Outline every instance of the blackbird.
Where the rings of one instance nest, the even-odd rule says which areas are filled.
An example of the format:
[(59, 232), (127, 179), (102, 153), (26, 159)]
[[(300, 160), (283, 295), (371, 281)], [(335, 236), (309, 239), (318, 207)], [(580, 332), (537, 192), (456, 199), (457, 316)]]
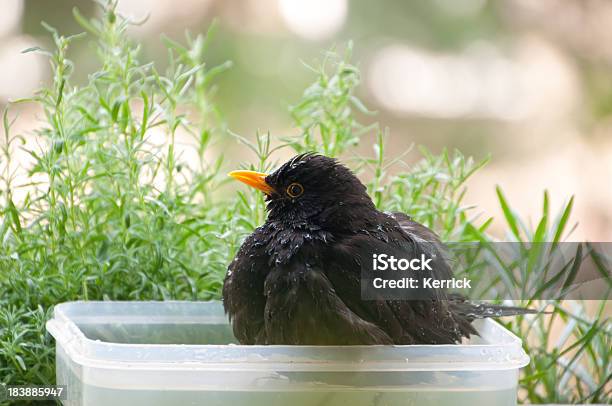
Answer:
[(376, 209), (363, 184), (350, 170), (335, 159), (313, 153), (305, 153), (294, 157), (270, 174), (242, 170), (231, 172), (230, 176), (266, 193), (268, 216), (266, 222), (247, 237), (227, 271), (222, 292), (224, 308), (231, 321), (234, 334), (241, 344), (275, 345), (453, 344), (477, 332), (471, 323), (476, 318), (532, 313), (532, 310), (471, 302), (456, 294), (450, 294), (441, 289), (431, 289), (427, 298), (419, 300), (363, 300), (361, 292), (362, 267), (372, 267), (372, 253), (384, 253), (400, 258), (418, 258), (422, 253), (434, 258), (433, 275), (442, 278), (453, 274), (443, 254), (443, 247), (435, 233), (402, 213), (384, 213)]

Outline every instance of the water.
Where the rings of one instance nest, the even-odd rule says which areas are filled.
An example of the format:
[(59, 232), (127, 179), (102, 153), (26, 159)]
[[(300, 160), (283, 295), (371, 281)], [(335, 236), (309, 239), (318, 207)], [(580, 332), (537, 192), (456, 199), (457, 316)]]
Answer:
[(146, 344), (189, 344), (193, 345), (208, 344), (224, 344), (237, 343), (232, 333), (230, 326), (218, 324), (192, 324), (158, 323), (153, 324), (141, 323), (133, 323), (129, 324), (121, 323), (79, 323), (79, 329), (90, 339), (113, 343)]
[[(430, 385), (418, 385), (410, 387), (397, 387), (387, 386), (364, 388), (324, 388), (313, 384), (293, 382), (292, 390), (272, 390), (254, 387), (250, 390), (220, 390), (223, 384), (214, 389), (204, 381), (201, 389), (190, 389), (198, 385), (192, 385), (189, 390), (181, 390), (174, 387), (165, 389), (163, 383), (151, 384), (148, 378), (138, 378), (139, 374), (135, 371), (129, 383), (122, 384), (120, 379), (111, 387), (102, 387), (89, 382), (83, 382), (75, 374), (62, 353), (58, 359), (58, 380), (68, 385), (68, 401), (63, 404), (67, 406), (141, 406), (185, 406), (194, 405), (217, 406), (417, 406), (426, 405), (449, 406), (470, 406), (483, 405), (516, 406), (516, 388), (475, 388), (472, 383), (467, 383), (464, 390), (461, 385), (435, 388)], [(130, 385), (142, 387), (133, 390)], [(402, 374), (394, 374), (398, 379)], [(226, 382), (230, 387), (234, 382)], [(140, 385), (132, 381), (140, 381)]]
[[(292, 368), (241, 370), (230, 362), (215, 369), (184, 369), (180, 364), (138, 369), (147, 366), (146, 362), (131, 363), (122, 361), (120, 344), (229, 344), (235, 342), (229, 325), (216, 322), (203, 322), (194, 316), (197, 320), (174, 323), (158, 319), (129, 321), (118, 318), (101, 322), (85, 318), (77, 323), (82, 332), (92, 340), (118, 344), (114, 351), (98, 356), (109, 359), (93, 366), (71, 359), (60, 345), (57, 350), (57, 383), (67, 385), (69, 399), (64, 405), (111, 406), (186, 406), (190, 405), (227, 406), (406, 406), (414, 405), (469, 406), (481, 405), (516, 406), (516, 370), (485, 371), (481, 370), (453, 371), (426, 370), (420, 371), (376, 371), (355, 367), (355, 371), (315, 370)], [(498, 355), (483, 349), (482, 358), (493, 360)], [(146, 346), (136, 346), (135, 352), (147, 354)], [(206, 354), (193, 351), (193, 361)], [(246, 360), (254, 365), (260, 358)], [(262, 357), (254, 352), (253, 357)]]
[(410, 406), (414, 405), (463, 406), (489, 405), (504, 406), (516, 406), (516, 393), (514, 389), (502, 391), (498, 390), (460, 391), (429, 390), (410, 391), (344, 390), (332, 391), (318, 390), (277, 392), (257, 391), (196, 391), (122, 390), (85, 386), (85, 398), (89, 406), (107, 405), (120, 406), (128, 406), (146, 405), (151, 406), (174, 405), (180, 406), (195, 405), (218, 406), (363, 406)]

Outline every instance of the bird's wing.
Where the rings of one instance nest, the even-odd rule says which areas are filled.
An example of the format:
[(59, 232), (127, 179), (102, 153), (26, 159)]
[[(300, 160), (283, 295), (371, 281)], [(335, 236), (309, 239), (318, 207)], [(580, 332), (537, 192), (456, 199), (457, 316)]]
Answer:
[(392, 214), (384, 227), (373, 232), (350, 235), (330, 247), (329, 259), (327, 263), (326, 272), (338, 296), (349, 308), (363, 319), (379, 326), (390, 335), (396, 344), (429, 343), (455, 343), (463, 336), (476, 333), (468, 321), (456, 316), (452, 311), (446, 291), (436, 289), (420, 293), (420, 298), (426, 292), (428, 299), (422, 300), (386, 300), (382, 297), (377, 300), (364, 300), (361, 295), (361, 276), (372, 272), (371, 258), (374, 253), (392, 255), (397, 258), (416, 258), (423, 254), (430, 258), (434, 257), (432, 271), (421, 275), (442, 279), (449, 278), (452, 274), (444, 255), (441, 243), (433, 232), (402, 214)]
[(452, 277), (452, 270), (447, 261), (446, 249), (436, 233), (427, 227), (415, 221), (409, 216), (400, 212), (395, 212), (388, 215), (397, 222), (401, 229), (402, 234), (405, 239), (409, 241), (413, 241), (417, 244), (418, 249), (430, 257), (436, 258), (432, 276), (438, 279), (447, 279)]
[(382, 328), (361, 318), (340, 299), (326, 274), (321, 267), (302, 260), (295, 260), (285, 265), (276, 267), (267, 276), (265, 286), (266, 305), (265, 310), (265, 326), (266, 344), (323, 345), (386, 344), (392, 344), (393, 340)]
[(264, 322), (263, 318), (266, 300), (263, 294), (265, 276), (261, 272), (266, 269), (268, 256), (264, 253), (258, 240), (264, 236), (263, 231), (258, 229), (245, 240), (234, 259), (230, 264), (225, 278), (222, 292), (224, 308), (229, 317), (232, 324), (234, 335), (241, 344), (258, 344), (263, 340), (264, 328)]
[[(453, 318), (459, 326), (464, 335), (477, 334), (476, 330), (471, 326), (471, 322), (475, 319), (479, 318), (512, 316), (526, 314), (534, 314), (539, 312), (534, 310), (518, 307), (491, 304), (489, 303), (476, 303), (472, 302), (460, 294), (456, 293), (452, 293), (446, 296), (450, 310), (453, 314)], [(444, 245), (433, 231), (421, 224), (412, 220), (412, 218), (405, 214), (400, 212), (396, 212), (389, 215), (396, 220), (406, 234), (412, 238), (421, 238), (435, 246), (435, 250), (441, 253), (442, 257), (446, 258), (445, 249)], [(446, 260), (443, 264), (439, 264), (441, 273), (436, 276), (439, 277), (448, 278), (452, 276), (452, 271)]]

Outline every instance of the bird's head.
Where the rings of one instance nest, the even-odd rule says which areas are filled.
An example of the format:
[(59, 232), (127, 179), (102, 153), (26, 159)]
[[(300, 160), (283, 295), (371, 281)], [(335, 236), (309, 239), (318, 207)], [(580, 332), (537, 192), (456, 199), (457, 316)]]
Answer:
[(367, 193), (366, 188), (350, 170), (335, 159), (312, 153), (304, 153), (292, 158), (270, 174), (251, 171), (233, 171), (229, 175), (240, 181), (265, 193), (270, 220), (277, 221), (290, 225), (309, 224), (314, 226), (343, 228), (349, 225), (356, 226), (368, 217), (368, 211), (376, 209)]

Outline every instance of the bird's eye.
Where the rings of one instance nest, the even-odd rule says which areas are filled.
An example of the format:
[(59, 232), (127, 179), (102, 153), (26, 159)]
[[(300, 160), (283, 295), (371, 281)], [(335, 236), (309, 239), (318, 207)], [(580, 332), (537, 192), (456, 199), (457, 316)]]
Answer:
[(286, 192), (291, 198), (296, 198), (303, 194), (304, 190), (303, 186), (301, 184), (297, 183), (292, 183), (287, 187)]

